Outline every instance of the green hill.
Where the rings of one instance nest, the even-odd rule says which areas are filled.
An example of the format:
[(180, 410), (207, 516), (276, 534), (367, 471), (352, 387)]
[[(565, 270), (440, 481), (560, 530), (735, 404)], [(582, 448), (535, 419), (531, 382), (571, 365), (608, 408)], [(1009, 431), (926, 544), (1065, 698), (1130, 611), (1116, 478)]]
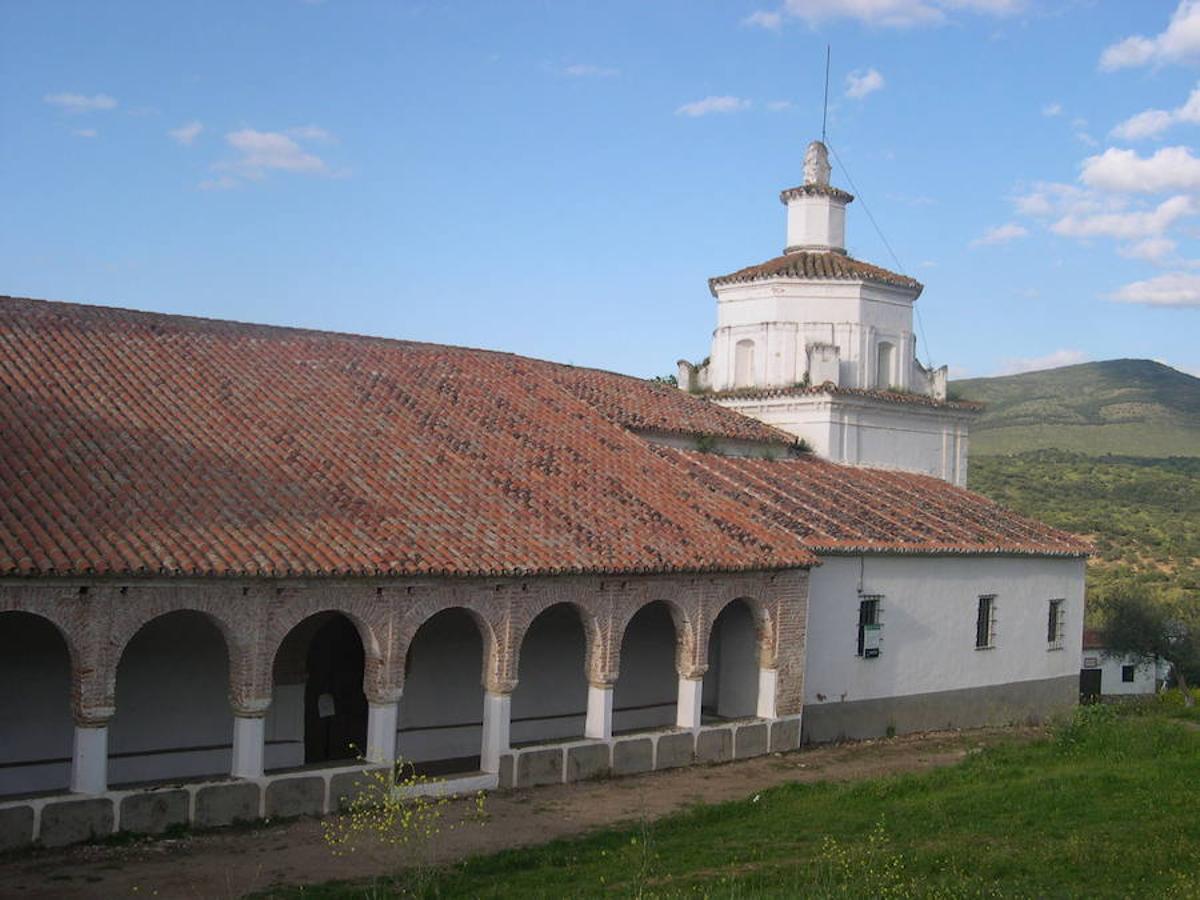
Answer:
[(1006, 454), (1041, 449), (1060, 449), (1096, 456), (1112, 454), (1145, 457), (1200, 456), (1200, 379), (1150, 360), (1119, 359), (1000, 377), (969, 379), (953, 382), (950, 388), (956, 396), (985, 403), (987, 409), (971, 427), (971, 455)]

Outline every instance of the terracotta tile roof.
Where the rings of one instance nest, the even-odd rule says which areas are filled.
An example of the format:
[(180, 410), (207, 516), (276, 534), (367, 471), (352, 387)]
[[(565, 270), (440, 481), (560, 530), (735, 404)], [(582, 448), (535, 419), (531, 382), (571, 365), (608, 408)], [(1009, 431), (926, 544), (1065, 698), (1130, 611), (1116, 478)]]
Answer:
[(1048, 556), (1082, 556), (1090, 553), (1090, 545), (1081, 539), (1005, 509), (986, 498), (930, 476), (840, 465), (809, 455), (776, 460), (726, 457), (663, 447), (659, 452), (678, 461), (711, 490), (749, 503), (760, 516), (798, 536), (808, 548), (818, 553), (1010, 554)]
[(839, 387), (829, 381), (819, 385), (770, 388), (746, 388), (705, 394), (709, 398), (718, 401), (725, 399), (766, 399), (780, 397), (830, 394), (863, 398), (897, 404), (974, 412), (982, 411), (986, 406), (979, 402), (956, 400), (938, 400), (927, 395), (898, 391)]
[(744, 268), (729, 274), (709, 279), (710, 291), (715, 295), (718, 286), (776, 278), (792, 278), (826, 280), (859, 280), (901, 287), (920, 292), (924, 287), (914, 279), (833, 251), (794, 251), (753, 266)]
[(796, 440), (793, 436), (758, 421), (715, 405), (702, 402), (675, 386), (643, 381), (605, 371), (548, 364), (551, 368), (552, 377), (570, 392), (618, 424), (635, 431), (720, 437), (740, 440), (791, 445)]
[(813, 549), (918, 552), (1083, 552), (1079, 543), (932, 478), (852, 469), (814, 460), (738, 460), (666, 449), (639, 437), (631, 428), (769, 441), (780, 433), (679, 391), (631, 378), (479, 350), (0, 297), (0, 574), (459, 575), (607, 572), (726, 571), (798, 567), (816, 563)]
[[(791, 535), (757, 518), (741, 503), (702, 489), (679, 468), (577, 393), (596, 383), (609, 402), (623, 387), (634, 410), (663, 395), (642, 380), (589, 373), (511, 355), (458, 348), (18, 299), (2, 299), (0, 317), (0, 573), (319, 574), (457, 574), (743, 570), (806, 566), (814, 559)], [(735, 412), (712, 409), (672, 389), (671, 402), (696, 407), (678, 418), (678, 426), (763, 434)]]

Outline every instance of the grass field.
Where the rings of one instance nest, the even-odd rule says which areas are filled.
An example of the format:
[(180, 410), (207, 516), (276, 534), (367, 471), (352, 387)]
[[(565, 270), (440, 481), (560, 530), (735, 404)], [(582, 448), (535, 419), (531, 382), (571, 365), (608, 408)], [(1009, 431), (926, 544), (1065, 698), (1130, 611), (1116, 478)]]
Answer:
[[(569, 896), (778, 897), (1200, 897), (1200, 730), (1190, 711), (1159, 702), (1120, 712), (1111, 707), (1088, 707), (1035, 742), (1012, 739), (973, 750), (960, 765), (925, 773), (842, 784), (794, 784), (766, 791), (740, 802), (700, 807), (658, 821), (475, 859), (422, 874), (416, 894), (433, 897), (564, 897)], [(414, 882), (399, 880), (358, 884), (326, 884), (277, 895), (295, 898), (404, 896)]]

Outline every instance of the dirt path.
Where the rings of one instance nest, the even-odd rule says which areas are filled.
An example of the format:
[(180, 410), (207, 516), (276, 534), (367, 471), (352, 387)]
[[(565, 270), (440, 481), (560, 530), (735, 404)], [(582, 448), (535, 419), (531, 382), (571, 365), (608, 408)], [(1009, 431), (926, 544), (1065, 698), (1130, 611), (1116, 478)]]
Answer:
[[(1034, 737), (1037, 729), (984, 729), (958, 733), (933, 733), (878, 741), (829, 746), (712, 767), (695, 767), (607, 781), (559, 785), (488, 797), (489, 822), (443, 832), (438, 839), (437, 860), (444, 861), (538, 843), (644, 817), (654, 819), (697, 802), (709, 803), (744, 798), (759, 790), (788, 782), (858, 779), (949, 765), (963, 758), (970, 748), (1007, 736)], [(148, 840), (129, 845), (95, 845), (33, 852), (0, 860), (0, 898), (81, 898), (86, 897), (231, 898), (279, 884), (297, 884), (382, 875), (396, 868), (395, 857), (376, 850), (360, 851), (348, 857), (333, 857), (323, 842), (320, 821), (304, 819), (277, 826), (199, 834), (172, 840)], [(469, 801), (456, 801), (445, 808), (445, 823), (454, 822), (470, 811)]]

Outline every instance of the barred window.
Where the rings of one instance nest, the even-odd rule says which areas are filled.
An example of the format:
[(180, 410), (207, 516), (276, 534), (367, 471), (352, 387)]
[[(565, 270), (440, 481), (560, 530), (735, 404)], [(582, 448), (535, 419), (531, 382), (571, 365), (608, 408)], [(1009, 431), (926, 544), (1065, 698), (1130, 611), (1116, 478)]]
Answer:
[(860, 598), (858, 627), (857, 632), (857, 655), (866, 658), (873, 658), (879, 656), (879, 633), (880, 625), (879, 618), (881, 595), (867, 595)]
[(1065, 602), (1062, 598), (1049, 600), (1047, 630), (1047, 641), (1050, 649), (1062, 649), (1063, 645), (1065, 625), (1065, 613), (1064, 606)]
[(975, 649), (986, 649), (994, 647), (995, 637), (995, 614), (996, 604), (994, 595), (982, 595), (978, 599)]

